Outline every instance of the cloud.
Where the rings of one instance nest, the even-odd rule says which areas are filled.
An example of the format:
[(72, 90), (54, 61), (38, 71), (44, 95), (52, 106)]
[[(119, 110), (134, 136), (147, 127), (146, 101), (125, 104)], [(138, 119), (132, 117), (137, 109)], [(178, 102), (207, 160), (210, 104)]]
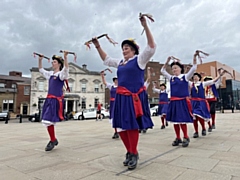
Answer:
[[(77, 65), (87, 64), (89, 70), (99, 71), (105, 68), (94, 47), (89, 52), (85, 49), (84, 42), (96, 36), (106, 33), (120, 44), (115, 47), (105, 39), (100, 40), (101, 46), (110, 56), (122, 58), (120, 45), (123, 40), (130, 37), (135, 38), (142, 50), (146, 44), (146, 40), (145, 35), (141, 35), (142, 28), (138, 19), (139, 12), (150, 13), (154, 16), (155, 22), (149, 25), (158, 47), (153, 59), (163, 63), (170, 54), (180, 58), (184, 63), (188, 63), (192, 62), (192, 55), (196, 49), (200, 49), (212, 54), (206, 61), (216, 60), (233, 67), (240, 73), (240, 66), (238, 62), (240, 42), (239, 40), (240, 34), (239, 30), (240, 14), (238, 9), (240, 2), (236, 0), (227, 1), (221, 0), (205, 1), (207, 0), (193, 1), (183, 0), (177, 1), (171, 0), (153, 1), (149, 0), (143, 1), (131, 0), (113, 1), (97, 0), (99, 1), (75, 0), (67, 0), (59, 1), (55, 0), (31, 1), (24, 0), (14, 1), (6, 0), (0, 2), (0, 21), (1, 41), (0, 45), (1, 61), (0, 74), (8, 74), (8, 71), (15, 70), (21, 71), (26, 75), (30, 74), (29, 69), (37, 66), (37, 60), (31, 56), (34, 51), (42, 53), (50, 57), (61, 49), (65, 49), (75, 51), (78, 55)], [(43, 66), (48, 67), (51, 65), (46, 61)], [(116, 71), (114, 70), (113, 77)]]

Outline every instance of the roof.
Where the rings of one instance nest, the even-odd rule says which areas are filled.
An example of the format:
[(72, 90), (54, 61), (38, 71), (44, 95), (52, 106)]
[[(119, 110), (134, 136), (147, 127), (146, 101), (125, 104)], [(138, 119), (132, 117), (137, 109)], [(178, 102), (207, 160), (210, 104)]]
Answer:
[(4, 75), (0, 75), (0, 80), (17, 81), (15, 82), (24, 82), (28, 84), (31, 83), (31, 78), (26, 77), (14, 76)]

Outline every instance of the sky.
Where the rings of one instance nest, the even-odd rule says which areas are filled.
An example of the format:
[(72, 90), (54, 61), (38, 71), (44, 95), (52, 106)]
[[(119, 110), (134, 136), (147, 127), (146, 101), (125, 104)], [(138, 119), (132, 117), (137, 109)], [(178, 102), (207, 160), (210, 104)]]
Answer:
[[(139, 19), (139, 13), (148, 13), (152, 14), (155, 22), (148, 21), (148, 24), (154, 37), (157, 47), (156, 52), (151, 60), (164, 63), (168, 56), (175, 56), (181, 59), (182, 63), (191, 63), (194, 52), (198, 49), (203, 50), (211, 55), (202, 61), (207, 62), (216, 60), (232, 67), (240, 73), (240, 65), (239, 61), (240, 55), (240, 0), (143, 0), (40, 0), (0, 0), (0, 49), (1, 59), (0, 74), (8, 74), (9, 71), (21, 71), (24, 76), (30, 76), (30, 69), (37, 66), (38, 61), (32, 55), (33, 52), (38, 52), (50, 57), (54, 54), (61, 55), (58, 50), (67, 50), (76, 52), (78, 57), (76, 63), (79, 67), (86, 63), (88, 71), (100, 71), (106, 68), (93, 45), (91, 46), (91, 50), (86, 50), (84, 43), (94, 37), (106, 33), (119, 44), (114, 47), (106, 38), (99, 39), (101, 46), (109, 56), (117, 58), (122, 58), (121, 42), (126, 39), (130, 38), (134, 38), (140, 47), (140, 51), (147, 46), (145, 34), (141, 35), (142, 29)], [(107, 75), (109, 79), (115, 76), (116, 70), (112, 69), (114, 73)], [(44, 68), (52, 65), (46, 60), (43, 64)], [(72, 56), (69, 56), (69, 62), (74, 62)]]

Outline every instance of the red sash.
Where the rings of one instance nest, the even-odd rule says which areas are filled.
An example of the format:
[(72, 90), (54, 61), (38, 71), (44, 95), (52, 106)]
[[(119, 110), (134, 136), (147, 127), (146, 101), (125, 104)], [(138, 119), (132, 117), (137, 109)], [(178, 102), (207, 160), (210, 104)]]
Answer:
[(110, 101), (115, 101), (115, 98), (110, 98)]
[(59, 97), (49, 94), (48, 93), (47, 98), (50, 98), (57, 99), (59, 104), (58, 115), (61, 121), (62, 120), (64, 119), (63, 114), (63, 106), (62, 99), (63, 101), (63, 96)]
[(217, 101), (217, 98), (215, 97), (211, 98), (207, 98), (205, 99), (209, 102)]
[(142, 105), (138, 95), (142, 92), (146, 90), (146, 87), (145, 86), (141, 87), (137, 93), (133, 93), (124, 87), (120, 86), (118, 86), (116, 92), (118, 94), (124, 95), (127, 96), (132, 96), (133, 102), (136, 118), (142, 116), (143, 114)]
[(198, 101), (205, 101), (208, 111), (210, 111), (210, 107), (208, 102), (207, 99), (202, 98), (198, 98), (194, 97), (195, 98), (191, 98), (191, 100)]
[(191, 116), (193, 117), (192, 111), (192, 107), (191, 102), (189, 98), (190, 97), (182, 97), (184, 98), (176, 97), (172, 97), (171, 96), (170, 101), (183, 100), (185, 99), (187, 103), (188, 109)]

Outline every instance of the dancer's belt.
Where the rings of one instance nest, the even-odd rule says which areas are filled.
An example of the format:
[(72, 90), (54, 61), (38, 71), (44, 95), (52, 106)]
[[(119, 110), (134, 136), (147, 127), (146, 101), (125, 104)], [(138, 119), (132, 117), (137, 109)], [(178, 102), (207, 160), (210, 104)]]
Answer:
[(177, 97), (172, 97), (171, 96), (170, 101), (185, 100), (186, 100), (188, 109), (191, 116), (193, 116), (192, 111), (191, 101), (190, 101), (189, 97), (181, 97), (183, 98)]
[(215, 97), (211, 98), (207, 98), (205, 99), (209, 102), (213, 102), (217, 101), (217, 98)]
[(207, 99), (203, 98), (192, 97), (191, 100), (198, 101), (205, 101), (208, 111), (210, 111), (210, 107), (208, 102)]
[(62, 100), (64, 99), (63, 96), (59, 97), (49, 94), (48, 93), (47, 98), (50, 98), (57, 99), (59, 104), (58, 115), (61, 121), (62, 120), (64, 119), (63, 114), (63, 104)]
[(142, 105), (138, 95), (142, 92), (146, 90), (146, 87), (144, 86), (139, 89), (137, 93), (132, 93), (131, 91), (124, 87), (120, 86), (118, 86), (117, 89), (116, 93), (119, 94), (127, 96), (132, 96), (133, 102), (136, 118), (142, 116), (143, 114)]
[(110, 101), (115, 101), (115, 98), (110, 98)]

